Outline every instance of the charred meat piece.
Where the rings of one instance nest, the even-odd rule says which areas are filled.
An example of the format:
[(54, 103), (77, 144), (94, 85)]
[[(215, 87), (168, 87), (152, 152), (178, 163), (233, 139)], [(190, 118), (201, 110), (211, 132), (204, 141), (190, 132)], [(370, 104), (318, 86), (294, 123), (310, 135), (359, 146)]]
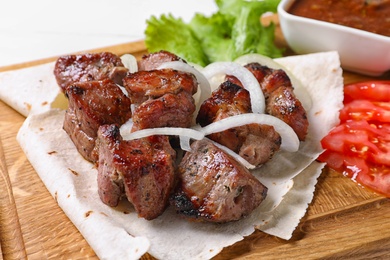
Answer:
[(260, 166), (270, 160), (277, 151), (279, 151), (281, 143), (281, 139), (280, 135), (276, 131), (273, 126), (268, 125), (250, 124), (246, 126), (238, 128), (237, 133), (239, 137), (246, 136), (238, 152), (240, 156), (247, 160), (251, 164), (256, 166)]
[(188, 73), (170, 69), (161, 69), (163, 70), (140, 71), (133, 73), (129, 73), (123, 80), (125, 87), (133, 104), (140, 104), (149, 99), (154, 99), (162, 96), (167, 93), (176, 94), (182, 91), (186, 91), (192, 95), (197, 92), (197, 81), (194, 75)]
[[(266, 162), (271, 159), (274, 153), (279, 150), (281, 143), (281, 137), (271, 125), (248, 124), (243, 126), (229, 129), (222, 132), (210, 134), (208, 137), (213, 140), (224, 145), (237, 153), (253, 165), (258, 166)], [(213, 122), (221, 120), (230, 116), (252, 112), (249, 92), (243, 88), (229, 81), (226, 81), (220, 85), (218, 89), (213, 92), (211, 97), (204, 102), (201, 106), (197, 117), (197, 121), (201, 126), (205, 126)]]
[(209, 98), (204, 101), (200, 108), (196, 121), (202, 126), (204, 126), (227, 117), (240, 114), (252, 112), (251, 107), (250, 99), (250, 95), (248, 91), (240, 86), (229, 81), (225, 81), (215, 90)]
[[(300, 140), (304, 142), (308, 129), (308, 122), (306, 112), (300, 101), (298, 100), (293, 91), (293, 87), (289, 78), (285, 71), (278, 69), (272, 69), (257, 63), (251, 63), (244, 66), (251, 71), (258, 81), (266, 99), (266, 113), (267, 113), (280, 119), (289, 125), (295, 132)], [(237, 84), (242, 85), (236, 78), (228, 75), (227, 79)]]
[(196, 108), (194, 99), (190, 94), (184, 91), (182, 91), (177, 94), (166, 94), (156, 99), (145, 101), (134, 110), (133, 119), (133, 126), (132, 131), (149, 128), (166, 127), (190, 127), (192, 122), (192, 116)]
[(122, 80), (128, 71), (122, 63), (120, 58), (114, 54), (107, 52), (100, 53), (91, 53), (76, 55), (69, 55), (58, 58), (55, 64), (54, 73), (57, 82), (64, 93), (66, 89), (69, 85), (77, 82), (81, 82), (99, 80), (109, 78), (118, 84), (122, 85)]
[(98, 193), (102, 202), (109, 206), (113, 207), (117, 206), (119, 202), (125, 195), (123, 176), (119, 173), (115, 167), (115, 159), (120, 159), (115, 157), (115, 152), (119, 150), (122, 139), (119, 127), (114, 124), (109, 125), (103, 125), (99, 127), (97, 134), (96, 145), (98, 154), (99, 154), (97, 163), (98, 169), (98, 175), (97, 179), (98, 185)]
[(98, 135), (99, 158), (98, 165), (98, 190), (101, 200), (106, 204), (110, 206), (117, 206), (121, 197), (126, 197), (131, 202), (139, 216), (148, 220), (156, 218), (162, 214), (169, 203), (169, 198), (173, 191), (175, 180), (175, 176), (174, 163), (176, 155), (175, 151), (171, 147), (167, 136), (152, 136), (140, 139), (127, 141), (122, 139), (118, 125), (104, 125), (99, 128)]
[(192, 145), (192, 152), (187, 152), (177, 169), (178, 181), (178, 186), (171, 200), (171, 204), (175, 207), (177, 213), (207, 221), (214, 222), (226, 222), (238, 220), (250, 214), (265, 199), (268, 189), (243, 166), (233, 158), (214, 145), (212, 142), (205, 140), (200, 141), (195, 141)]
[(70, 137), (80, 154), (86, 159), (92, 162), (97, 161), (97, 154), (94, 150), (97, 133), (99, 126), (106, 124), (114, 124), (123, 125), (131, 116), (130, 100), (115, 83), (108, 79), (100, 81), (79, 82), (69, 86), (66, 91), (69, 101), (69, 107), (66, 112), (63, 127)]
[(124, 86), (128, 92), (132, 103), (136, 105), (134, 112), (133, 119), (134, 123), (132, 131), (141, 129), (157, 127), (189, 127), (192, 121), (193, 115), (196, 108), (194, 99), (192, 96), (197, 90), (197, 81), (194, 75), (184, 72), (168, 69), (161, 70), (141, 71), (129, 74), (124, 79)]
[(175, 61), (180, 61), (185, 62), (185, 61), (176, 55), (170, 52), (162, 50), (162, 51), (152, 53), (145, 55), (144, 54), (142, 58), (138, 63), (138, 69), (139, 71), (146, 70), (154, 70), (156, 69), (161, 65), (166, 62)]

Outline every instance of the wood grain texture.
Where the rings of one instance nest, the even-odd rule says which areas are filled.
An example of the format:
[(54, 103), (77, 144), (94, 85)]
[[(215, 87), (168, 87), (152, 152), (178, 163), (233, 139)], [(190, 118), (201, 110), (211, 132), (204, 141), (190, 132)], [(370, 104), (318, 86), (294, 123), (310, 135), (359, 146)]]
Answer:
[[(378, 259), (385, 259), (390, 257), (390, 199), (384, 198), (358, 186), (348, 179), (337, 173), (330, 171), (324, 171), (320, 177), (316, 189), (314, 199), (309, 206), (307, 213), (294, 233), (292, 239), (288, 241), (276, 238), (258, 231), (239, 242), (225, 249), (213, 259), (219, 260), (226, 259)], [(98, 259), (94, 252), (85, 240), (55, 202), (22, 152), (15, 138), (16, 134), (24, 119), (23, 117), (5, 104), (0, 101), (0, 134), (3, 142), (6, 164), (13, 190), (13, 195), (24, 240), (24, 244), (28, 259)], [(138, 57), (145, 53), (145, 47), (142, 42), (119, 45), (102, 49), (119, 54), (133, 53)], [(344, 72), (345, 82), (348, 83), (371, 78), (360, 75)], [(42, 61), (31, 62), (0, 69), (9, 70), (38, 64)], [(145, 260), (155, 259), (147, 253), (141, 258)], [(382, 77), (390, 79), (389, 74)], [(283, 45), (283, 39), (278, 39)], [(44, 60), (51, 61), (56, 58)]]
[(7, 168), (1, 138), (0, 139), (0, 209), (0, 238), (1, 252), (4, 259), (26, 259), (26, 253), (24, 245), (24, 240), (22, 234), (16, 207), (13, 194), (12, 187)]

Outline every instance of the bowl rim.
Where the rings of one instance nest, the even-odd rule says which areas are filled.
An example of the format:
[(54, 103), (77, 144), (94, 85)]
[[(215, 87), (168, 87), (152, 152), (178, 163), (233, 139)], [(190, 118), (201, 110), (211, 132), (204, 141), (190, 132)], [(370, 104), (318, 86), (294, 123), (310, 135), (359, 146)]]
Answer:
[(296, 0), (281, 0), (277, 8), (278, 15), (285, 18), (296, 21), (302, 21), (307, 22), (312, 24), (337, 30), (341, 32), (345, 32), (351, 34), (355, 34), (360, 36), (372, 38), (378, 40), (384, 41), (390, 43), (390, 36), (387, 36), (378, 34), (363, 30), (350, 27), (329, 22), (314, 19), (300, 16), (289, 13), (287, 10)]

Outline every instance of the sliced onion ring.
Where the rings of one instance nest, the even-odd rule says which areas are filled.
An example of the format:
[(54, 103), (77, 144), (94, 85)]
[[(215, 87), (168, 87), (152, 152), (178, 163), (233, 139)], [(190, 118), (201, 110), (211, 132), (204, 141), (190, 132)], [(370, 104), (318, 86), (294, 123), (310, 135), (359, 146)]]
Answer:
[(125, 54), (120, 57), (120, 58), (125, 67), (130, 70), (128, 71), (131, 73), (133, 73), (138, 71), (138, 65), (137, 60), (134, 55), (129, 54)]
[(252, 54), (246, 54), (241, 56), (234, 60), (234, 62), (236, 62), (243, 66), (247, 65), (247, 64), (256, 62), (264, 66), (266, 66), (273, 69), (283, 69), (282, 66), (272, 59), (266, 56), (260, 54), (254, 53), (250, 53)]
[(306, 89), (303, 85), (301, 81), (296, 78), (288, 69), (276, 61), (268, 57), (260, 54), (253, 53), (251, 54), (247, 54), (239, 57), (234, 61), (243, 66), (247, 64), (255, 62), (273, 69), (280, 69), (284, 70), (290, 79), (292, 84), (294, 88), (294, 92), (295, 94), (302, 104), (306, 111), (309, 111), (312, 106), (312, 101), (309, 94)]
[(144, 129), (133, 132), (121, 133), (124, 140), (132, 140), (146, 137), (154, 135), (164, 135), (179, 136), (181, 140), (180, 141), (183, 150), (189, 151), (190, 147), (189, 143), (190, 139), (200, 140), (204, 138), (204, 134), (201, 132), (194, 129), (189, 128), (171, 127), (162, 127), (160, 128), (152, 128)]
[(221, 132), (228, 129), (254, 123), (261, 124), (270, 125), (274, 127), (281, 137), (282, 141), (281, 145), (281, 149), (291, 152), (296, 152), (299, 148), (299, 140), (296, 134), (292, 128), (287, 124), (281, 120), (277, 118), (270, 115), (264, 114), (246, 113), (248, 114), (244, 114), (228, 117), (223, 119), (212, 123), (200, 129), (204, 134), (206, 136), (213, 133)]
[(256, 113), (264, 113), (265, 109), (265, 100), (264, 95), (261, 89), (257, 80), (251, 72), (242, 66), (237, 63), (233, 62), (214, 62), (205, 67), (202, 72), (209, 81), (215, 76), (218, 76), (222, 74), (235, 76), (243, 85), (245, 89), (249, 91), (251, 99), (252, 111)]

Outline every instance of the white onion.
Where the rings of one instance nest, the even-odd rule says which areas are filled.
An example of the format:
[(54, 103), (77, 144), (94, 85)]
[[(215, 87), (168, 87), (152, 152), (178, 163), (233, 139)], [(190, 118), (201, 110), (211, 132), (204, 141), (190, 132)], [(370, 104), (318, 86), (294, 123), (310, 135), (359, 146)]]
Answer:
[(256, 62), (264, 66), (274, 69), (280, 69), (284, 70), (290, 79), (292, 84), (294, 88), (294, 92), (295, 94), (302, 104), (306, 111), (309, 111), (312, 106), (312, 101), (309, 94), (306, 89), (303, 85), (301, 81), (296, 78), (288, 69), (276, 61), (268, 57), (260, 54), (253, 53), (251, 54), (247, 54), (239, 57), (234, 61), (243, 66), (250, 63)]
[(292, 128), (287, 124), (281, 120), (277, 118), (270, 115), (264, 114), (246, 113), (248, 114), (242, 114), (229, 117), (223, 119), (212, 123), (200, 129), (204, 134), (205, 136), (210, 134), (219, 132), (224, 131), (228, 129), (245, 125), (254, 123), (259, 124), (272, 125), (281, 137), (282, 141), (281, 145), (281, 149), (291, 152), (296, 152), (299, 148), (299, 140), (296, 134)]
[(180, 136), (180, 146), (182, 150), (187, 151), (191, 151), (190, 140), (191, 139), (187, 136)]
[(120, 132), (121, 136), (125, 135), (130, 133), (134, 123), (133, 122), (132, 118), (129, 119), (129, 120), (124, 123), (124, 124), (120, 126)]
[(127, 96), (128, 98), (129, 95), (127, 90), (122, 86), (118, 84), (116, 84), (121, 90), (123, 94)]
[(120, 57), (120, 58), (125, 67), (129, 70), (130, 73), (133, 73), (138, 71), (138, 65), (137, 60), (134, 55), (129, 54), (125, 54)]
[(215, 76), (219, 76), (222, 74), (235, 76), (243, 85), (245, 89), (249, 91), (251, 99), (252, 111), (256, 113), (264, 113), (265, 109), (265, 100), (264, 95), (261, 89), (257, 80), (251, 72), (242, 66), (237, 63), (233, 62), (214, 62), (205, 67), (202, 72), (209, 81)]
[(182, 150), (191, 151), (190, 144), (190, 139), (200, 140), (204, 138), (204, 134), (201, 132), (194, 129), (189, 128), (171, 127), (162, 127), (160, 128), (151, 128), (139, 130), (131, 133), (127, 132), (121, 131), (121, 134), (124, 140), (132, 140), (146, 137), (154, 135), (161, 135), (180, 136), (180, 142)]
[(126, 134), (123, 135), (123, 139), (126, 140), (132, 140), (154, 135), (170, 135), (183, 136), (187, 136), (193, 139), (198, 140), (202, 139), (205, 135), (201, 132), (190, 128), (172, 127), (160, 127), (158, 128), (149, 128), (140, 130)]
[(210, 83), (209, 82), (206, 78), (199, 70), (188, 64), (181, 61), (171, 61), (173, 62), (168, 62), (164, 63), (158, 67), (158, 69), (169, 68), (190, 73), (192, 73), (196, 78), (199, 84), (200, 90), (200, 94), (199, 99), (197, 102), (197, 108), (195, 112), (195, 116), (198, 113), (200, 106), (206, 99), (210, 97), (211, 93)]
[(187, 64), (188, 64), (192, 67), (198, 71), (200, 71), (204, 68), (200, 65), (195, 63), (187, 62)]
[(273, 69), (281, 69), (281, 65), (279, 64), (269, 57), (260, 54), (254, 53), (249, 54), (243, 55), (234, 60), (234, 62), (236, 62), (241, 65), (244, 66), (250, 63), (254, 63), (255, 62)]

